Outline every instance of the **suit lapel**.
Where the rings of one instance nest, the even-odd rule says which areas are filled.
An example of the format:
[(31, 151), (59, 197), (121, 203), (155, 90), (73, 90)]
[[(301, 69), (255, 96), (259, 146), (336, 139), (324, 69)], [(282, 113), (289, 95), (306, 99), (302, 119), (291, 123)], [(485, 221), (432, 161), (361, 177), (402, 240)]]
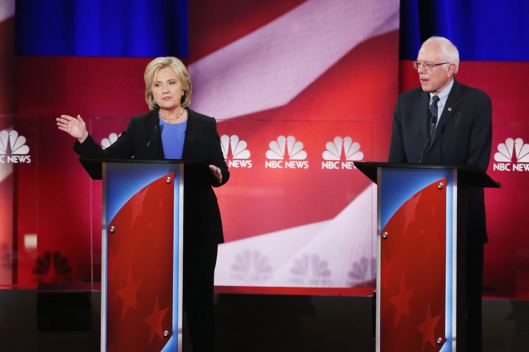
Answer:
[(428, 113), (430, 97), (428, 93), (419, 88), (420, 90), (420, 99), (418, 99), (418, 105), (417, 109), (414, 109), (415, 113), (417, 114), (416, 119), (418, 123), (423, 141), (423, 144), (426, 143), (429, 137), (429, 115)]
[(445, 127), (453, 116), (458, 106), (460, 98), (461, 92), (461, 87), (459, 83), (454, 80), (454, 83), (448, 97), (435, 132), (433, 136), (431, 146), (438, 138), (444, 131)]

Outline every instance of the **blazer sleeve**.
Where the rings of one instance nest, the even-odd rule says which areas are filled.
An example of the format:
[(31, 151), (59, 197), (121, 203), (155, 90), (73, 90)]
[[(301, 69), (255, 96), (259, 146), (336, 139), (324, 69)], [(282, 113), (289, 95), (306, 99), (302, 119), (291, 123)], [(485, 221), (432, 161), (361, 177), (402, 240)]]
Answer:
[(209, 159), (208, 164), (213, 165), (217, 167), (221, 170), (222, 174), (222, 181), (223, 182), (219, 183), (217, 178), (212, 174), (211, 181), (212, 186), (218, 187), (224, 184), (229, 180), (230, 174), (221, 149), (220, 140), (219, 133), (218, 135), (216, 120), (213, 118), (211, 118), (210, 129), (209, 135), (211, 140), (209, 154)]
[(107, 156), (104, 151), (99, 144), (95, 141), (91, 135), (88, 136), (82, 144), (77, 140), (75, 141), (73, 149), (76, 153), (82, 157), (87, 158), (103, 158)]
[(391, 138), (388, 162), (403, 163), (408, 161), (406, 155), (403, 136), (403, 131), (401, 109), (401, 97), (399, 97), (396, 104), (393, 115), (392, 131)]
[[(131, 118), (126, 130), (120, 135), (116, 141), (104, 150), (89, 134), (88, 138), (81, 144), (77, 140), (74, 145), (74, 151), (82, 157), (91, 158), (125, 159), (128, 159), (134, 156), (137, 158), (145, 158), (149, 142), (143, 142), (149, 137), (144, 135), (146, 135), (145, 118), (146, 115)], [(156, 155), (153, 155), (149, 158), (155, 159)]]
[(91, 135), (88, 136), (86, 140), (82, 143), (76, 141), (74, 145), (74, 151), (82, 157), (87, 158), (97, 158), (120, 159), (118, 158), (127, 159), (133, 155), (129, 146), (128, 138), (122, 134), (119, 139), (106, 149), (104, 149), (95, 141)]

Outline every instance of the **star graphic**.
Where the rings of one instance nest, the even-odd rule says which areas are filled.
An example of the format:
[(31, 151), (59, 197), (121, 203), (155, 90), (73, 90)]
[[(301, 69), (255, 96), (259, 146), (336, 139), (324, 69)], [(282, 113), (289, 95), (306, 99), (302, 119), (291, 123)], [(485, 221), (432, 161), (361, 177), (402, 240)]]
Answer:
[(134, 282), (132, 275), (132, 271), (130, 268), (129, 270), (127, 282), (125, 287), (120, 290), (116, 292), (119, 297), (123, 299), (123, 309), (121, 319), (123, 320), (129, 308), (137, 309), (137, 302), (136, 298), (138, 289), (141, 284), (142, 280)]
[(165, 316), (170, 308), (165, 308), (160, 311), (159, 306), (158, 297), (156, 297), (153, 312), (151, 315), (144, 319), (150, 327), (150, 337), (149, 341), (151, 342), (155, 334), (156, 334), (163, 339), (163, 328), (162, 323)]
[(409, 301), (414, 289), (412, 288), (406, 289), (405, 281), (402, 275), (400, 286), (399, 293), (391, 298), (390, 297), (390, 301), (396, 308), (396, 313), (394, 327), (398, 324), (400, 318), (403, 314), (409, 317)]
[(431, 317), (431, 309), (429, 304), (427, 310), (425, 321), (416, 328), (421, 332), (423, 336), (422, 345), (421, 349), (423, 350), (427, 342), (429, 342), (435, 348), (435, 337), (434, 330), (441, 316)]

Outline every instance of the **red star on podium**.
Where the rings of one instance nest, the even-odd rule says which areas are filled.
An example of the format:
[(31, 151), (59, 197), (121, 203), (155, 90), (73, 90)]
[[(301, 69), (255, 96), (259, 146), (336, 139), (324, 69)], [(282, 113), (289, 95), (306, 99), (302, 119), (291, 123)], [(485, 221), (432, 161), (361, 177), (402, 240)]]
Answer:
[(428, 341), (434, 348), (435, 346), (435, 339), (434, 330), (441, 316), (431, 317), (431, 309), (429, 304), (427, 310), (426, 317), (423, 323), (416, 327), (421, 332), (423, 336), (421, 349), (423, 350)]
[(402, 276), (401, 279), (400, 287), (398, 295), (394, 296), (390, 298), (390, 302), (396, 307), (395, 323), (394, 325), (395, 327), (403, 314), (409, 317), (409, 300), (411, 296), (414, 289), (413, 288), (407, 289), (405, 283), (404, 276)]
[(132, 275), (132, 271), (129, 269), (128, 277), (126, 286), (122, 289), (116, 292), (119, 297), (123, 299), (123, 307), (121, 319), (123, 320), (129, 308), (137, 309), (137, 302), (136, 298), (138, 289), (141, 284), (142, 280), (134, 282)]
[[(169, 308), (165, 308), (160, 311), (159, 306), (158, 297), (156, 297), (154, 306), (153, 313), (145, 319), (145, 320), (150, 327), (150, 337), (149, 341), (151, 342), (156, 333), (162, 340), (163, 338), (163, 329), (162, 322)], [(164, 330), (172, 331), (169, 328)]]

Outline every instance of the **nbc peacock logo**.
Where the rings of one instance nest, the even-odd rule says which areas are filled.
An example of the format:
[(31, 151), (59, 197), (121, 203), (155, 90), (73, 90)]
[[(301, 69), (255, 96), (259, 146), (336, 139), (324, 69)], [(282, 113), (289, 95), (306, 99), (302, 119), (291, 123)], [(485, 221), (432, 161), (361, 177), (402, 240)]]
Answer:
[(241, 168), (252, 168), (252, 160), (250, 160), (251, 153), (247, 148), (247, 142), (241, 139), (236, 135), (222, 135), (220, 139), (222, 152), (228, 166), (228, 167)]
[(101, 140), (101, 147), (104, 149), (108, 148), (111, 145), (115, 142), (116, 142), (118, 138), (121, 134), (118, 135), (118, 134), (111, 132), (108, 137)]
[(507, 172), (515, 171), (529, 171), (529, 144), (525, 144), (522, 138), (507, 138), (505, 142), (498, 145), (497, 151), (494, 155), (495, 162), (493, 166), (493, 171), (509, 171)]
[(357, 142), (353, 142), (352, 138), (348, 136), (343, 138), (339, 136), (336, 136), (333, 141), (326, 142), (326, 149), (322, 154), (323, 161), (322, 162), (322, 169), (354, 169), (354, 161), (359, 161), (363, 159), (364, 155), (362, 151), (360, 151), (360, 144)]
[(31, 157), (29, 154), (30, 149), (26, 144), (26, 138), (23, 136), (18, 134), (17, 130), (2, 130), (0, 133), (0, 163), (9, 163), (13, 164), (26, 163), (31, 163)]
[(280, 136), (275, 140), (271, 141), (269, 144), (269, 149), (266, 153), (267, 160), (265, 162), (265, 168), (286, 169), (309, 169), (309, 163), (306, 159), (308, 154), (303, 150), (304, 145), (301, 141), (297, 141), (294, 136)]

